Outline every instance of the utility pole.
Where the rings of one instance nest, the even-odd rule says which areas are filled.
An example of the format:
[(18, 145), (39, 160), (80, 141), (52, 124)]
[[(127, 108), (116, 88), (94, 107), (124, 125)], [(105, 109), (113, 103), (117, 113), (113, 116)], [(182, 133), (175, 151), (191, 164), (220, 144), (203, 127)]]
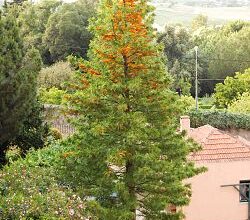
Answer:
[(195, 81), (195, 95), (196, 107), (196, 111), (198, 111), (198, 46), (195, 46), (194, 50), (195, 49), (196, 57), (195, 61), (196, 59), (196, 63), (195, 70), (196, 68)]

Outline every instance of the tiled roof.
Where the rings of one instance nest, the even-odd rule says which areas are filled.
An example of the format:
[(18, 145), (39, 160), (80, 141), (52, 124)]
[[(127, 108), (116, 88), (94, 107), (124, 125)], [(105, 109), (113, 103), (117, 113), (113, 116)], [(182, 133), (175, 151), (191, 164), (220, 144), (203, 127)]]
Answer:
[(206, 125), (195, 129), (191, 129), (187, 134), (197, 142), (202, 145), (202, 150), (192, 154), (190, 157), (191, 160), (199, 162), (199, 161), (208, 162), (232, 161), (239, 160), (250, 160), (250, 142), (240, 138), (231, 136), (224, 132), (209, 125)]

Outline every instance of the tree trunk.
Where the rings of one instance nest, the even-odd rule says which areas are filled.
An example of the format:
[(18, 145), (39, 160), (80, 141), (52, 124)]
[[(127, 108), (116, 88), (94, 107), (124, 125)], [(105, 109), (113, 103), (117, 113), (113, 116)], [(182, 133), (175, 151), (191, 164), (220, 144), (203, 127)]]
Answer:
[[(131, 200), (137, 201), (136, 200), (135, 185), (133, 177), (134, 170), (134, 166), (132, 161), (130, 160), (128, 160), (126, 164), (126, 182), (128, 189), (130, 197), (130, 201)], [(136, 202), (134, 206), (130, 208), (131, 213), (135, 214), (134, 215), (132, 219), (130, 220), (136, 220)]]
[[(126, 184), (128, 188), (130, 198), (130, 202), (131, 200), (135, 202), (133, 206), (131, 207), (130, 208), (131, 213), (133, 213), (133, 218), (132, 216), (131, 220), (136, 220), (136, 195), (135, 191), (134, 174), (134, 164), (132, 160), (130, 159), (128, 159), (126, 163)], [(130, 113), (131, 112), (130, 97), (129, 90), (127, 87), (125, 91), (124, 90), (124, 95), (127, 107), (126, 112), (126, 113)], [(129, 76), (128, 75), (128, 69), (129, 71), (128, 64), (128, 60), (127, 56), (123, 55), (124, 74), (125, 79), (128, 80)], [(130, 155), (133, 155), (133, 152), (129, 152)], [(128, 129), (130, 123), (128, 121)]]

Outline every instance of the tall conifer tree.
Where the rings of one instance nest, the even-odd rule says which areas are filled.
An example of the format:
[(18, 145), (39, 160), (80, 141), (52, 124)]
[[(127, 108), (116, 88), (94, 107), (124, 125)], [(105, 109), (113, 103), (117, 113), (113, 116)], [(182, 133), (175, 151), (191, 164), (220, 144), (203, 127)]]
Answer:
[(79, 89), (68, 97), (71, 112), (78, 115), (75, 123), (78, 133), (68, 142), (69, 146), (75, 146), (74, 151), (65, 154), (71, 171), (67, 173), (75, 185), (82, 188), (84, 194), (95, 200), (91, 202), (93, 217), (108, 220), (116, 219), (129, 220), (134, 220), (138, 212), (148, 219), (181, 219), (182, 214), (169, 211), (165, 207), (187, 205), (190, 195), (190, 188), (183, 183), (184, 179), (198, 174), (200, 170), (196, 169), (193, 164), (187, 160), (187, 156), (196, 148), (193, 144), (185, 139), (184, 135), (177, 132), (177, 123), (180, 110), (176, 103), (176, 95), (169, 90), (170, 78), (164, 66), (162, 48), (156, 42), (152, 26), (153, 20), (152, 9), (147, 0), (102, 0), (98, 10), (98, 18), (91, 22), (90, 29), (93, 33), (94, 38), (90, 46), (89, 61), (80, 61), (79, 84), (74, 87)]
[(0, 15), (0, 164), (4, 164), (5, 151), (9, 143), (19, 132), (22, 127), (23, 123), (31, 112), (31, 110), (36, 101), (36, 81), (38, 72), (41, 67), (41, 58), (39, 53), (36, 49), (32, 48), (25, 55), (23, 52), (23, 42), (19, 32), (19, 28), (15, 18), (12, 13), (12, 12), (9, 8), (5, 10), (3, 15)]

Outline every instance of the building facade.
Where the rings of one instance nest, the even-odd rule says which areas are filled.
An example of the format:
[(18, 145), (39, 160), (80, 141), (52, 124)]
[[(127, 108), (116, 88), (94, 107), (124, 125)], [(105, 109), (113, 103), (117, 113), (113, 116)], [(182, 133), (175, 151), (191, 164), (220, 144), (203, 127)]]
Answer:
[(188, 135), (202, 146), (202, 150), (191, 155), (190, 159), (194, 161), (197, 166), (203, 166), (208, 168), (207, 172), (203, 173), (188, 180), (187, 183), (191, 183), (192, 191), (191, 203), (187, 207), (183, 207), (183, 211), (186, 217), (186, 220), (245, 220), (250, 219), (250, 212), (248, 200), (249, 196), (250, 180), (250, 142), (238, 137), (234, 137), (224, 132), (209, 125), (207, 125), (194, 129), (190, 128), (190, 122), (188, 116), (181, 117), (181, 129), (186, 130)]

